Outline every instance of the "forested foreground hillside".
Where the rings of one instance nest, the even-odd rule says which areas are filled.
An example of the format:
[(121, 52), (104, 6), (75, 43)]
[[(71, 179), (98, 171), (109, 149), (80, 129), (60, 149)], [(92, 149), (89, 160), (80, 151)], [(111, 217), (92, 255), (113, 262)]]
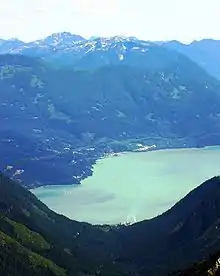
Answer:
[[(95, 226), (70, 220), (51, 211), (32, 194), (24, 188), (1, 174), (0, 181), (0, 204), (1, 208), (0, 229), (0, 269), (1, 275), (19, 276), (26, 275), (100, 275), (106, 276), (133, 275), (143, 276), (148, 275), (217, 275), (218, 268), (216, 264), (219, 254), (219, 231), (220, 206), (219, 202), (220, 190), (220, 178), (216, 177), (209, 180), (193, 191), (171, 209), (162, 215), (154, 219), (145, 221), (129, 226)], [(210, 257), (208, 255), (216, 253)]]
[(206, 258), (202, 261), (195, 263), (194, 265), (187, 269), (186, 270), (172, 273), (171, 275), (176, 276), (219, 276), (220, 274), (220, 252), (218, 251), (217, 253), (210, 256)]

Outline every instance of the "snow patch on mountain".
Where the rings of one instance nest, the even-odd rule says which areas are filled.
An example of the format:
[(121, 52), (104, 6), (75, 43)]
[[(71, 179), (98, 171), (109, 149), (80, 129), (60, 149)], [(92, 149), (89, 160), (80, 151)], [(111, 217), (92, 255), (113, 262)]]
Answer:
[(120, 54), (119, 57), (120, 61), (124, 60), (124, 55)]
[(148, 51), (153, 45), (154, 48), (156, 44), (146, 41), (139, 40), (134, 37), (117, 36), (109, 37), (95, 37), (91, 39), (87, 40), (80, 36), (72, 34), (68, 32), (61, 33), (55, 33), (43, 39), (27, 43), (19, 41), (0, 41), (0, 54), (10, 53), (11, 54), (21, 54), (38, 57), (47, 57), (47, 55), (57, 55), (62, 56), (62, 54), (70, 54), (83, 58), (83, 56), (94, 53), (95, 52), (99, 53), (101, 59), (106, 59), (105, 63), (108, 64), (112, 56), (116, 56), (120, 62), (124, 60), (128, 54), (133, 53), (144, 53)]

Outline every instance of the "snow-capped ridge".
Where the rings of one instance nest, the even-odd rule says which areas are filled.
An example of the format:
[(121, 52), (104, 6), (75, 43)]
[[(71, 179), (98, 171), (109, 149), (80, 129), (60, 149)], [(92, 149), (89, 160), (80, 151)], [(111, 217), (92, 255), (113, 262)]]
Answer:
[(61, 32), (57, 33), (54, 33), (51, 35), (44, 38), (40, 40), (34, 41), (33, 43), (38, 45), (42, 45), (55, 46), (64, 44), (69, 45), (80, 42), (85, 40), (84, 38), (79, 35), (72, 34), (69, 32)]
[(72, 34), (69, 32), (57, 32), (59, 33), (54, 33), (42, 39), (27, 43), (15, 41), (12, 41), (8, 44), (0, 43), (0, 54), (8, 53), (15, 54), (22, 54), (31, 56), (46, 57), (49, 55), (55, 55), (57, 54), (61, 56), (64, 54), (72, 55), (76, 57), (81, 59), (84, 57), (95, 53), (100, 56), (102, 60), (106, 60), (106, 64), (110, 64), (112, 59), (116, 62), (125, 62), (128, 56), (132, 53), (136, 55), (138, 54), (141, 55), (148, 51), (151, 46), (156, 44), (150, 42), (139, 40), (135, 37), (131, 36), (130, 37), (124, 36), (98, 37), (93, 37), (89, 39), (86, 39), (78, 35)]

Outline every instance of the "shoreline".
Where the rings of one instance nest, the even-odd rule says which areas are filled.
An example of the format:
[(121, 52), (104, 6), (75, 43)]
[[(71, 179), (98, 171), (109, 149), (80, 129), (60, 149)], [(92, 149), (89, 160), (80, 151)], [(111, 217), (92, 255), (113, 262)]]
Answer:
[[(112, 158), (116, 156), (112, 155), (105, 157), (111, 159), (111, 161), (107, 160), (107, 164), (106, 162), (104, 166), (104, 175), (108, 176), (106, 179), (106, 189), (104, 184), (105, 178), (100, 178), (103, 179), (99, 182), (100, 177), (98, 178), (90, 179), (89, 182), (82, 183), (82, 186), (78, 185), (51, 185), (38, 187), (41, 188), (37, 191), (34, 189), (30, 190), (41, 200), (45, 198), (49, 198), (49, 200), (46, 205), (47, 205), (50, 209), (51, 205), (49, 205), (50, 199), (50, 189), (52, 193), (52, 198), (53, 196), (56, 198), (57, 202), (61, 202), (58, 200), (64, 200), (64, 205), (64, 209), (53, 209), (54, 211), (67, 217), (74, 220), (86, 222), (93, 225), (97, 225), (101, 227), (105, 227), (106, 224), (105, 219), (103, 221), (99, 218), (96, 219), (96, 215), (93, 220), (92, 214), (93, 214), (91, 210), (91, 222), (89, 217), (86, 218), (85, 214), (84, 214), (80, 217), (79, 215), (81, 211), (80, 212), (80, 208), (81, 204), (87, 206), (86, 208), (91, 208), (86, 205), (88, 204), (87, 199), (90, 202), (91, 199), (92, 204), (100, 204), (99, 199), (102, 198), (103, 194), (105, 194), (105, 191), (109, 193), (115, 193), (119, 195), (118, 199), (123, 199), (123, 197), (120, 193), (120, 189), (116, 187), (121, 186), (124, 191), (127, 191), (127, 186), (130, 182), (129, 181), (133, 178), (132, 175), (133, 173), (131, 169), (129, 170), (130, 174), (127, 175), (129, 176), (124, 176), (121, 178), (125, 177), (128, 181), (129, 182), (123, 182), (123, 179), (121, 185), (116, 185), (112, 183), (111, 174), (111, 164), (113, 165), (112, 169), (116, 168), (116, 171), (120, 172), (120, 163), (123, 167), (128, 157), (129, 164), (131, 164), (130, 168), (132, 168), (135, 164), (132, 165), (133, 160), (133, 158), (138, 160), (139, 156), (141, 159), (145, 157), (145, 155), (139, 155), (138, 154), (136, 158), (133, 154), (126, 157), (125, 155), (124, 159), (119, 159), (119, 161), (114, 161)], [(165, 156), (163, 152), (168, 151), (165, 149), (159, 149), (161, 153), (162, 159), (161, 164), (166, 167), (166, 160), (173, 160), (173, 157), (180, 155), (180, 156), (184, 155), (183, 162), (188, 162), (188, 154), (193, 157), (194, 155), (195, 159), (192, 159), (199, 162), (196, 167), (199, 168), (203, 168), (203, 166), (206, 166), (206, 162), (203, 161), (207, 159), (209, 160), (213, 160), (213, 153), (216, 159), (217, 157), (219, 161), (219, 156), (220, 146), (207, 146), (209, 147), (195, 148), (197, 147), (191, 148), (172, 149), (170, 152), (171, 152), (171, 159), (169, 155), (170, 154), (165, 154)], [(165, 212), (170, 208), (172, 208), (172, 205), (170, 205), (166, 208), (168, 209), (160, 210), (159, 207), (160, 204), (158, 204), (158, 213), (155, 215), (150, 215), (151, 211), (150, 211), (149, 215), (153, 216), (151, 217), (150, 218), (147, 214), (143, 219), (140, 215), (142, 211), (135, 207), (136, 203), (144, 199), (140, 197), (137, 202), (137, 196), (134, 196), (134, 201), (131, 201), (131, 206), (133, 205), (133, 207), (131, 207), (131, 210), (129, 208), (127, 214), (122, 212), (122, 216), (120, 221), (116, 220), (113, 215), (110, 215), (109, 220), (108, 218), (109, 222), (112, 218), (112, 223), (106, 223), (112, 227), (114, 227), (127, 226), (132, 225), (140, 221), (145, 220), (149, 220), (155, 217), (160, 216), (161, 213)], [(219, 168), (215, 169), (215, 170), (211, 169), (211, 173), (210, 171), (206, 176), (206, 173), (202, 173), (202, 176), (197, 177), (197, 178), (196, 182), (193, 178), (193, 180), (190, 187), (189, 192), (197, 187), (197, 183), (201, 184), (213, 176), (216, 175), (216, 170), (217, 170), (219, 176)], [(154, 168), (154, 173), (157, 174), (157, 170), (158, 168), (157, 163), (154, 162), (154, 161), (158, 162), (159, 158), (154, 154), (152, 155), (146, 155), (146, 158), (147, 162), (151, 162), (152, 160), (152, 163), (155, 169)], [(76, 213), (70, 213), (73, 211), (64, 211), (65, 209), (65, 204), (68, 204), (66, 206), (70, 206), (73, 199), (72, 196), (76, 198), (76, 202), (72, 205), (76, 207)], [(189, 176), (194, 173), (188, 165), (187, 170), (185, 169), (184, 173), (187, 173)], [(103, 170), (102, 163), (101, 166), (97, 168), (95, 166), (94, 173), (96, 176), (96, 168), (99, 173)], [(139, 168), (142, 168), (137, 161), (136, 165), (135, 167), (137, 172), (139, 172)], [(161, 175), (164, 182), (164, 178), (166, 181), (166, 175), (167, 174), (163, 175), (160, 174), (164, 172), (159, 170), (159, 175)], [(200, 154), (196, 152), (198, 151), (201, 152), (201, 156), (203, 156), (203, 160), (199, 158)], [(67, 195), (65, 194), (70, 195), (70, 199), (65, 199), (63, 198)], [(182, 188), (177, 188), (178, 193), (176, 194), (181, 193)], [(125, 199), (125, 204), (123, 208), (127, 209), (127, 202)], [(167, 204), (166, 199), (162, 205), (166, 207), (165, 205)], [(94, 193), (98, 191), (99, 191), (98, 189), (104, 193)], [(145, 182), (146, 176), (144, 176), (145, 178), (140, 178)], [(178, 200), (173, 203), (174, 204), (175, 204), (180, 200), (182, 196)], [(87, 186), (87, 184), (94, 184), (95, 186), (90, 186), (92, 185)], [(160, 197), (156, 196), (157, 200), (161, 200)], [(122, 154), (128, 154), (132, 152), (130, 152), (125, 152)], [(60, 204), (52, 203), (55, 204), (54, 208)], [(118, 181), (120, 181), (120, 175), (118, 175)], [(68, 207), (67, 210), (71, 210), (72, 207)], [(103, 158), (98, 161), (104, 162)], [(175, 196), (175, 191), (174, 193), (175, 198), (180, 196), (176, 195)], [(168, 170), (169, 173), (172, 174), (172, 170), (170, 171)], [(149, 206), (151, 206), (151, 202), (149, 200)], [(78, 207), (79, 205), (79, 213), (77, 213)], [(80, 190), (75, 190), (76, 188), (80, 188)], [(83, 201), (87, 202), (86, 204), (82, 203)], [(128, 197), (132, 196), (128, 193)], [(182, 180), (181, 184), (185, 183)], [(180, 186), (185, 188), (185, 185)], [(67, 203), (66, 200), (70, 202), (70, 203)], [(95, 191), (91, 193), (91, 190)], [(139, 206), (139, 203), (137, 203), (137, 206)], [(110, 171), (109, 168), (109, 163), (110, 165)], [(165, 157), (166, 158), (164, 160), (163, 157)], [(123, 171), (125, 171), (126, 172), (127, 171), (123, 169)], [(174, 152), (176, 151), (177, 155)], [(123, 184), (126, 183), (126, 186)], [(142, 188), (139, 190), (142, 191)], [(135, 153), (137, 152), (133, 152), (131, 153)], [(151, 176), (151, 172), (149, 175)], [(175, 178), (175, 174), (174, 172), (174, 176)], [(136, 176), (134, 175), (134, 179)], [(169, 181), (170, 185), (171, 181)], [(96, 185), (96, 183), (100, 183), (98, 184)], [(97, 201), (96, 203), (96, 199), (98, 199)], [(120, 201), (118, 202), (122, 202), (124, 201)], [(108, 202), (107, 205), (105, 206), (108, 206)], [(116, 205), (113, 206), (117, 206), (117, 203)], [(141, 163), (143, 163), (142, 160)], [(148, 167), (151, 168), (151, 166)], [(46, 190), (43, 189), (46, 188)], [(103, 204), (105, 204), (104, 201)], [(169, 175), (168, 178), (169, 180)], [(168, 187), (169, 189), (169, 184)], [(150, 190), (151, 192), (151, 187)], [(96, 208), (98, 207), (93, 207)], [(137, 215), (136, 213), (137, 210)]]
[[(103, 153), (103, 155), (95, 160), (94, 164), (91, 167), (91, 175), (89, 175), (80, 180), (80, 183), (61, 184), (55, 185), (57, 184), (52, 185), (50, 184), (42, 185), (32, 188), (27, 189), (32, 192), (32, 190), (33, 190), (45, 187), (49, 187), (53, 188), (56, 187), (71, 186), (75, 186), (76, 188), (82, 185), (82, 181), (92, 176), (93, 176), (94, 171), (94, 167), (97, 163), (98, 162), (108, 158), (112, 158), (119, 157), (126, 154), (133, 153), (144, 153), (156, 151), (164, 152), (170, 150), (168, 151), (173, 151), (177, 150), (181, 151), (190, 150), (199, 150), (203, 149), (216, 148), (220, 147), (220, 145), (213, 145), (213, 146), (193, 147), (158, 147), (156, 146), (147, 150), (143, 151), (137, 151), (131, 150), (115, 152), (107, 153)], [(151, 146), (146, 146), (149, 147), (153, 147)]]

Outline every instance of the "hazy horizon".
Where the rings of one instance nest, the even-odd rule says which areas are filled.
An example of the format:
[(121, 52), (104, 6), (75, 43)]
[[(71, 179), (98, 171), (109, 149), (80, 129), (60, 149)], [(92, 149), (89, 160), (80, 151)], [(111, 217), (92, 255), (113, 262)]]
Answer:
[[(77, 33), (73, 33), (69, 32), (67, 33), (72, 33), (70, 34), (79, 36), (78, 35), (83, 37), (83, 38), (88, 40), (94, 38), (92, 37), (99, 38), (111, 38), (116, 36), (127, 37), (134, 37), (140, 40), (146, 41), (159, 42), (160, 42), (178, 41), (184, 44), (189, 44), (195, 41), (198, 41), (207, 39), (220, 40), (220, 38), (218, 39), (213, 38), (209, 37), (204, 37), (199, 39), (195, 39), (190, 41), (184, 41), (173, 38), (174, 39), (164, 40), (159, 40), (141, 39), (141, 38), (130, 35), (124, 36), (126, 35), (121, 34), (110, 36), (93, 36), (93, 35), (89, 37), (82, 36), (81, 34)], [(29, 40), (24, 40), (18, 37), (0, 37), (0, 39), (7, 40), (18, 40), (26, 43), (30, 43), (35, 41), (42, 40), (54, 34), (62, 33), (68, 32), (64, 30), (65, 31), (51, 33), (45, 36), (36, 38), (37, 39)]]
[(105, 37), (110, 37), (119, 35), (128, 36), (133, 36), (139, 39), (154, 41), (164, 41), (177, 40), (185, 43), (206, 38), (216, 39), (220, 39), (220, 27), (218, 22), (220, 6), (220, 2), (216, 0), (205, 0), (201, 1), (197, 0), (169, 0), (165, 1), (159, 0), (139, 0), (135, 1), (117, 0), (55, 0), (39, 1), (27, 0), (9, 0), (0, 6), (0, 21), (1, 25), (0, 38), (4, 39), (17, 38), (23, 41), (27, 42), (41, 39), (54, 33), (64, 32), (64, 31), (80, 35), (88, 39), (92, 36)]

